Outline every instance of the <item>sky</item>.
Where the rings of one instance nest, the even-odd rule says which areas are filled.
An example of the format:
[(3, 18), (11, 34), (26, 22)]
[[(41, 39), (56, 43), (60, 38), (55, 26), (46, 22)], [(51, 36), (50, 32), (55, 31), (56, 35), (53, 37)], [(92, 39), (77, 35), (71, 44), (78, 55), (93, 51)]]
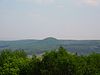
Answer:
[(0, 0), (0, 40), (11, 40), (30, 39), (42, 39), (48, 37), (54, 37), (60, 39), (74, 39), (81, 40), (87, 39), (92, 40), (90, 39), (96, 40), (100, 40), (100, 0)]

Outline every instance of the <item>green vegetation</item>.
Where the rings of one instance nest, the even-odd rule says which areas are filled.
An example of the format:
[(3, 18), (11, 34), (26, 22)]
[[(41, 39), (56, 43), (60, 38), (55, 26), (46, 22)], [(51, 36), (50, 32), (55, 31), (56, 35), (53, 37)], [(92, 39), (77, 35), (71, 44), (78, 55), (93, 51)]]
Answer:
[(44, 53), (43, 55), (39, 56), (33, 55), (32, 58), (29, 58), (26, 53), (22, 50), (10, 51), (12, 50), (3, 50), (0, 54), (0, 75), (100, 75), (100, 54), (94, 53), (91, 54), (86, 56), (78, 56), (77, 53), (73, 54), (68, 52), (62, 47), (61, 47), (56, 50), (49, 51)]
[(100, 40), (61, 40), (54, 38), (50, 37), (42, 40), (23, 40), (9, 41), (0, 41), (0, 51), (2, 51), (4, 49), (9, 49), (13, 50), (20, 49), (24, 49), (24, 50), (27, 54), (32, 55), (32, 53), (39, 54), (41, 54), (45, 52), (46, 51), (48, 51), (59, 48), (59, 46), (63, 46), (66, 50), (67, 48), (69, 52), (76, 53), (76, 51), (78, 55), (85, 55), (89, 54), (93, 52), (100, 53)]

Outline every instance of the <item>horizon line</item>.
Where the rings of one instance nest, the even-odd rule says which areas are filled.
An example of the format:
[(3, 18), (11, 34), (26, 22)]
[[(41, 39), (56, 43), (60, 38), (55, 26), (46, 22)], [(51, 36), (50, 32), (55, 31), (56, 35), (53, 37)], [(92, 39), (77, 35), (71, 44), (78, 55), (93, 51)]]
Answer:
[(79, 38), (81, 39), (75, 39), (77, 38), (73, 39), (72, 38), (70, 39), (68, 38), (64, 39), (66, 38), (61, 38), (51, 37), (47, 37), (45, 38), (37, 38), (39, 39), (33, 38), (28, 38), (16, 39), (0, 39), (0, 41), (15, 41), (28, 40), (42, 40), (46, 39), (51, 38), (58, 40), (100, 40), (100, 39), (90, 39), (92, 38), (83, 39)]

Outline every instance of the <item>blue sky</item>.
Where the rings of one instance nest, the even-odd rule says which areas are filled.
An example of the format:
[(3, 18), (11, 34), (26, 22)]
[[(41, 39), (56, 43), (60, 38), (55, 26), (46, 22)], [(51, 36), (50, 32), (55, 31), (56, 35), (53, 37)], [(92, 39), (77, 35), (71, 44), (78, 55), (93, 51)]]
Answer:
[(10, 40), (27, 39), (42, 39), (46, 37), (54, 37), (60, 39), (98, 39), (100, 40), (100, 0), (0, 0), (0, 40)]

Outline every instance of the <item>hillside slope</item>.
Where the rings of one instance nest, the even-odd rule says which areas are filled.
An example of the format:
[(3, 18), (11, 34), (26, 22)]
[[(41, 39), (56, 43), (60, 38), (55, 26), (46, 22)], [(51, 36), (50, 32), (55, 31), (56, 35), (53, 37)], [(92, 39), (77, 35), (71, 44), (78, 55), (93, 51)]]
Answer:
[(100, 53), (100, 40), (59, 40), (55, 38), (49, 37), (48, 38), (41, 40), (24, 40), (10, 41), (0, 41), (0, 50), (6, 49), (10, 49), (14, 50), (19, 49), (23, 49), (29, 54), (31, 54), (33, 52), (37, 54), (40, 54), (44, 52), (44, 51), (56, 49), (60, 46), (62, 46), (68, 50), (68, 51), (76, 53), (77, 52), (79, 54), (87, 54), (93, 52), (95, 52)]

